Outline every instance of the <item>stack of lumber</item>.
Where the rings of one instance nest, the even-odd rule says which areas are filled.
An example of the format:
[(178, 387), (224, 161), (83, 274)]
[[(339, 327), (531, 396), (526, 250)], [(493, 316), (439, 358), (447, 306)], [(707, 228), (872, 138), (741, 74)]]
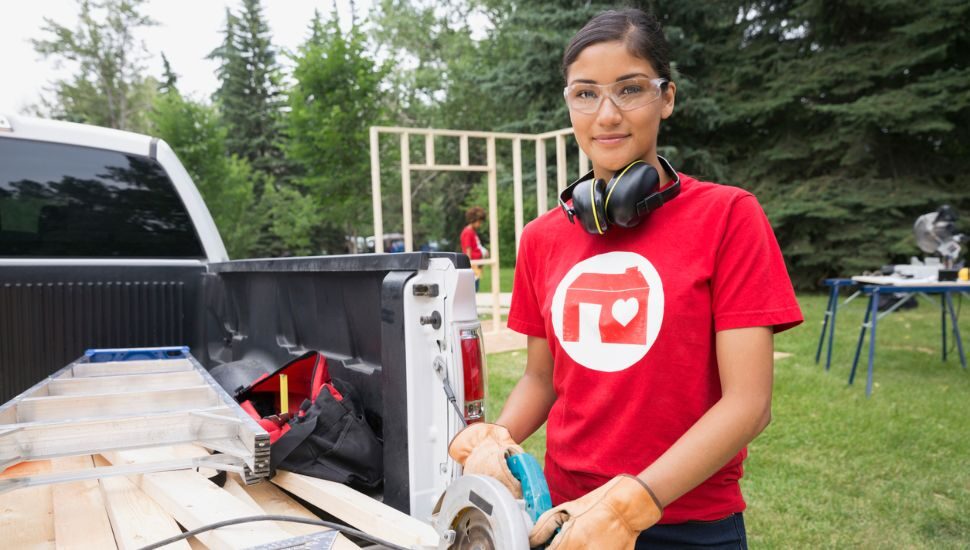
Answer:
[[(224, 486), (220, 488), (194, 469), (112, 477), (23, 488), (0, 494), (0, 547), (9, 548), (108, 549), (136, 549), (198, 527), (233, 518), (265, 514), (275, 514), (317, 519), (314, 515), (280, 487), (360, 530), (404, 547), (437, 547), (438, 538), (432, 527), (342, 485), (287, 472), (279, 472), (273, 480), (247, 486), (234, 474), (230, 474)], [(121, 465), (198, 455), (207, 451), (193, 445), (128, 451), (115, 451), (92, 456), (79, 456), (20, 463), (0, 473), (0, 479), (56, 472), (68, 472), (112, 465)], [(267, 522), (263, 521), (220, 528), (165, 547), (169, 549), (210, 548), (229, 549), (248, 548), (323, 531), (324, 527), (288, 522)], [(342, 535), (338, 535), (333, 548), (340, 550), (360, 548)]]

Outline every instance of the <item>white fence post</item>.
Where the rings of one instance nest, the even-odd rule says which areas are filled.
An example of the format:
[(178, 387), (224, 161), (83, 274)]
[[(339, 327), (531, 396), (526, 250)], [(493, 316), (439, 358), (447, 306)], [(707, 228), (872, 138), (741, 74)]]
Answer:
[(405, 247), (405, 251), (409, 252), (413, 251), (412, 217), (411, 206), (411, 184), (409, 142), (409, 133), (403, 132), (400, 139), (401, 155), (402, 189), (402, 203)]
[(489, 215), (489, 231), (491, 251), (490, 261), (491, 267), (492, 323), (492, 331), (497, 332), (501, 329), (500, 270), (499, 260), (500, 256), (499, 243), (497, 184), (497, 163), (494, 137), (487, 137), (487, 147), (488, 185)]
[(370, 127), (370, 146), (371, 166), (372, 188), (372, 202), (373, 220), (375, 239), (375, 252), (379, 253), (383, 252), (383, 225), (382, 202), (380, 171), (379, 133), (377, 127)]
[(556, 161), (557, 171), (556, 175), (557, 189), (557, 194), (561, 192), (566, 186), (567, 178), (567, 166), (566, 151), (565, 136), (561, 134), (555, 136), (556, 144)]
[(537, 215), (541, 215), (548, 210), (547, 203), (547, 196), (548, 192), (545, 141), (541, 138), (536, 138), (536, 175), (537, 187), (536, 191), (537, 195)]

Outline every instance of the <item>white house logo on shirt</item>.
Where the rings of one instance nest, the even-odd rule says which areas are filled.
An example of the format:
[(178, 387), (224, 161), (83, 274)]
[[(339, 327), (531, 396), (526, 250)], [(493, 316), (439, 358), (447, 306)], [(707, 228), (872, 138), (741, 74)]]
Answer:
[(574, 266), (560, 281), (553, 298), (551, 312), (555, 334), (564, 350), (574, 361), (590, 369), (607, 372), (624, 370), (643, 358), (656, 339), (663, 319), (664, 299), (662, 282), (656, 270), (646, 258), (631, 252), (611, 252), (587, 259)]

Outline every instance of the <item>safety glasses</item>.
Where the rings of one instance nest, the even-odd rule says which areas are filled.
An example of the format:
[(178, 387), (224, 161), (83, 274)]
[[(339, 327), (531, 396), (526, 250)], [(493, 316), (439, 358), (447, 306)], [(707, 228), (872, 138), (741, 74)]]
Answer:
[(660, 98), (668, 80), (663, 78), (648, 79), (644, 78), (631, 78), (608, 84), (596, 84), (580, 82), (574, 83), (564, 88), (564, 97), (570, 110), (585, 114), (592, 114), (598, 111), (604, 98), (608, 96), (620, 110), (627, 111), (646, 106)]

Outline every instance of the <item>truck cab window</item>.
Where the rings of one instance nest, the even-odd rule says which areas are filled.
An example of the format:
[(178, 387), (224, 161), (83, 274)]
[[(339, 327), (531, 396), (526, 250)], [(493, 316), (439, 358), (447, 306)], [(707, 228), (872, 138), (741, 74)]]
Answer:
[(0, 257), (111, 258), (203, 258), (205, 254), (186, 209), (164, 169), (152, 158), (84, 147), (27, 140), (0, 138)]

